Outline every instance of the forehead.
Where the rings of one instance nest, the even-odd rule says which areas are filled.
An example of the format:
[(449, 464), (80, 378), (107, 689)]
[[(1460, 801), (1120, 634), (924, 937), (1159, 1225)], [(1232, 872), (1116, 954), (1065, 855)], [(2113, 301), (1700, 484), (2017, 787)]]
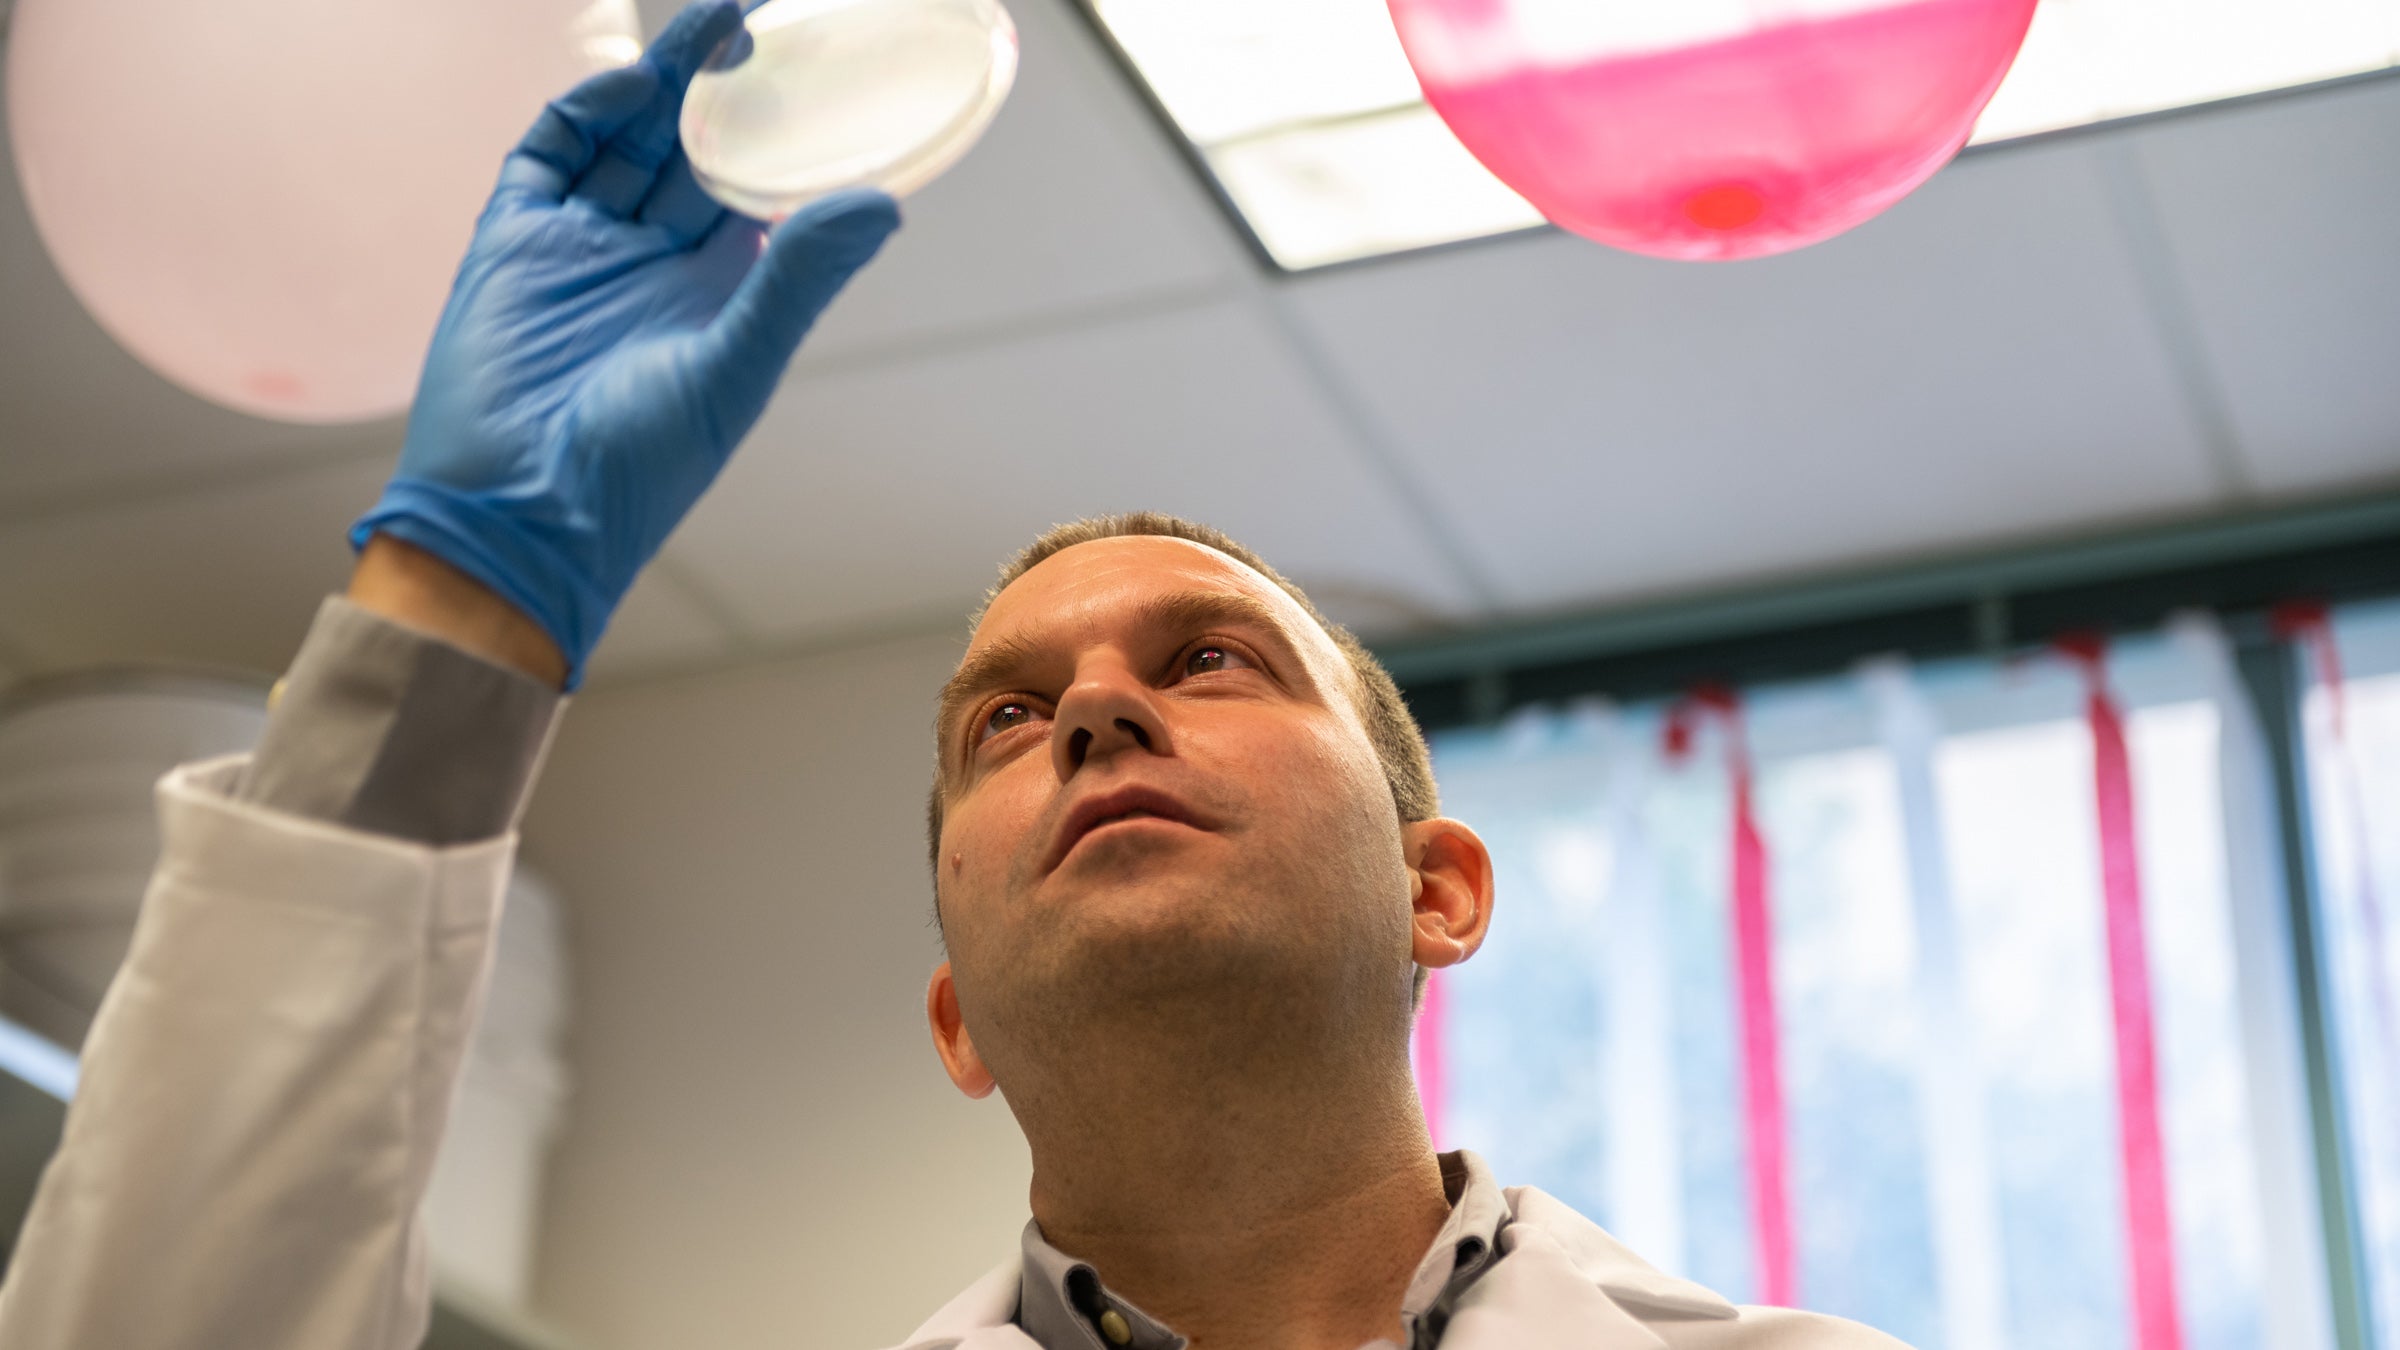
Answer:
[(1094, 540), (1063, 549), (1016, 578), (989, 605), (969, 645), (968, 656), (1001, 641), (1074, 644), (1099, 638), (1155, 598), (1177, 594), (1216, 593), (1240, 596), (1263, 605), (1310, 664), (1325, 672), (1342, 664), (1341, 655), (1324, 629), (1281, 587), (1250, 566), (1205, 544), (1164, 536), (1130, 536)]

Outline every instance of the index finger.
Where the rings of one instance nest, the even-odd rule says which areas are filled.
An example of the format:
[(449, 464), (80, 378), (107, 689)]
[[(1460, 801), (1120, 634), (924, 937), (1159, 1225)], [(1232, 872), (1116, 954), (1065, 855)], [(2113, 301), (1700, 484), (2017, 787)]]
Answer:
[(676, 148), (682, 103), (689, 82), (719, 43), (742, 26), (742, 10), (733, 0), (700, 0), (682, 10), (646, 52), (640, 63), (655, 70), (658, 88), (648, 104), (623, 123), (569, 189), (612, 216), (629, 214), (655, 185), (659, 171)]

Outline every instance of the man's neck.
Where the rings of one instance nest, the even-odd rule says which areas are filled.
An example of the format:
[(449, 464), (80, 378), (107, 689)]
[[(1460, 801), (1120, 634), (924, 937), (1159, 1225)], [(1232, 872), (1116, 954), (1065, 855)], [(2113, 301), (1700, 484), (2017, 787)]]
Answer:
[(1404, 1062), (1343, 1080), (1324, 1065), (1297, 1073), (1253, 1060), (1236, 1073), (1179, 1074), (1153, 1062), (1143, 1074), (1078, 1073), (1074, 1092), (1012, 1102), (1034, 1147), (1034, 1214), (1050, 1244), (1093, 1267), (1111, 1290), (1191, 1340), (1193, 1350), (1352, 1350), (1375, 1338), (1401, 1336), (1400, 1305), (1411, 1278), (1448, 1214), (1449, 1201)]

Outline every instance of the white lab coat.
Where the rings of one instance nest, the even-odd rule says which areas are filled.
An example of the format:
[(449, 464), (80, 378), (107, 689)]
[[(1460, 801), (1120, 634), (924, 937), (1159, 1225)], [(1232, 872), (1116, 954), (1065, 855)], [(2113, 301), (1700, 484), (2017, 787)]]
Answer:
[(235, 803), (228, 794), (243, 761), (231, 758), (175, 771), (158, 788), (164, 848), (128, 954), (86, 1041), (82, 1076), (60, 1150), (43, 1179), (0, 1294), (0, 1350), (415, 1350), (428, 1324), (429, 1285), (420, 1208), (480, 998), (515, 837), (439, 850)]
[[(236, 757), (177, 770), (159, 786), (164, 848), (128, 957), (93, 1026), (61, 1149), (44, 1178), (0, 1293), (0, 1350), (415, 1350), (428, 1326), (429, 1288), (421, 1205), (481, 998), (516, 840), (513, 835), (465, 847), (432, 848), (270, 811), (230, 798), (244, 761)], [(1501, 1260), (1461, 1298), (1445, 1350), (1527, 1350), (1556, 1345), (1608, 1350), (1896, 1350), (1897, 1342), (1847, 1322), (1778, 1310), (1736, 1309), (1705, 1289), (1658, 1273), (1565, 1206), (1535, 1190), (1514, 1189)], [(908, 1342), (917, 1349), (1036, 1350), (1013, 1326), (1017, 1269), (1012, 1261), (955, 1298)]]

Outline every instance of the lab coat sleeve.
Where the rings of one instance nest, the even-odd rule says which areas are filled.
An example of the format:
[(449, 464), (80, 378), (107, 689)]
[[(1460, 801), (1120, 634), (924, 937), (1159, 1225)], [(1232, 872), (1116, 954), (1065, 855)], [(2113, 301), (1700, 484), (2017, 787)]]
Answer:
[(164, 845), (125, 966), (109, 990), (85, 1047), (82, 1081), (0, 1291), (0, 1350), (415, 1350), (428, 1324), (429, 1289), (420, 1209), (487, 973), (516, 838), (437, 848), (279, 812), (232, 795), (245, 766), (238, 758), (178, 770), (159, 785)]

